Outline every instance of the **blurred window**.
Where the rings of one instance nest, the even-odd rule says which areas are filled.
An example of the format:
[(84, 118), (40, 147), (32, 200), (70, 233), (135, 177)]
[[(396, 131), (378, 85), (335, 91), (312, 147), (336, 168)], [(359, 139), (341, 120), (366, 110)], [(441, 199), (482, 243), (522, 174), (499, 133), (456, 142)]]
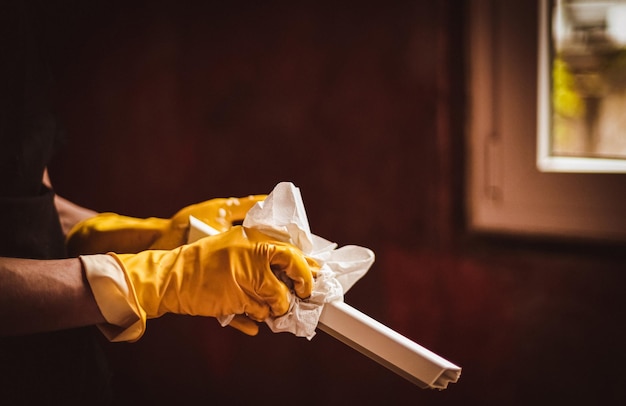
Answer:
[(538, 165), (541, 170), (550, 171), (595, 172), (626, 172), (626, 1), (558, 0), (553, 2), (543, 2), (541, 10), (539, 61), (539, 124)]
[(467, 64), (469, 86), (467, 208), (469, 226), (473, 231), (560, 237), (626, 241), (626, 104), (626, 54), (622, 45), (625, 40), (624, 5), (620, 2), (524, 0), (470, 0)]

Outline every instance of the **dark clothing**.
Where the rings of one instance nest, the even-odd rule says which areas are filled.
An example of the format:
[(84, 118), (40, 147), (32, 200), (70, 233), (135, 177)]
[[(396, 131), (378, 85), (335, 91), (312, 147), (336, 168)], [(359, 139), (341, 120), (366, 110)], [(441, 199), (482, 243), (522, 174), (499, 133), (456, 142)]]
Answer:
[[(7, 196), (5, 190), (0, 187), (0, 256), (39, 259), (56, 259), (65, 257), (64, 238), (54, 204), (54, 192), (40, 185), (40, 192), (35, 195)], [(0, 148), (5, 148), (4, 144), (0, 144)]]
[[(31, 5), (24, 1), (1, 0), (0, 5), (0, 256), (40, 259), (55, 259), (65, 257), (64, 239), (55, 207), (53, 192), (42, 185), (42, 175), (59, 143), (60, 133), (50, 107), (48, 70), (41, 55), (37, 22), (32, 20)], [(102, 353), (96, 342), (93, 327), (50, 333), (0, 338), (0, 404), (12, 405), (25, 404), (41, 405), (52, 404), (107, 404), (109, 399), (108, 374)]]
[(17, 197), (26, 196), (37, 196), (41, 191), (41, 176), (55, 149), (62, 140), (51, 106), (51, 75), (42, 51), (42, 37), (47, 37), (36, 18), (40, 9), (34, 5), (22, 0), (1, 0), (0, 5), (0, 140), (2, 144), (0, 151), (0, 184), (2, 188), (3, 196)]

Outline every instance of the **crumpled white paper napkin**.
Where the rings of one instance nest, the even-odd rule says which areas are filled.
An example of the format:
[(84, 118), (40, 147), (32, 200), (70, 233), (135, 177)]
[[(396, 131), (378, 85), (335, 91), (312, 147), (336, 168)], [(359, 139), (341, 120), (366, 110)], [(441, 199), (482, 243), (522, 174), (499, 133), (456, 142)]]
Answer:
[[(300, 191), (292, 182), (280, 182), (264, 201), (258, 203), (248, 211), (242, 226), (256, 229), (280, 241), (291, 243), (300, 249), (306, 255), (316, 260), (321, 267), (315, 280), (311, 297), (304, 300), (292, 293), (290, 309), (284, 316), (265, 319), (266, 323), (273, 332), (290, 332), (296, 335), (310, 340), (314, 335), (324, 304), (337, 300), (342, 301), (344, 294), (361, 278), (365, 275), (375, 260), (374, 252), (366, 248), (354, 245), (349, 245), (339, 248), (333, 243), (311, 233)], [(212, 229), (195, 218), (191, 218), (190, 239), (196, 239), (201, 235), (213, 234)], [(222, 325), (227, 325), (235, 315), (218, 318)]]

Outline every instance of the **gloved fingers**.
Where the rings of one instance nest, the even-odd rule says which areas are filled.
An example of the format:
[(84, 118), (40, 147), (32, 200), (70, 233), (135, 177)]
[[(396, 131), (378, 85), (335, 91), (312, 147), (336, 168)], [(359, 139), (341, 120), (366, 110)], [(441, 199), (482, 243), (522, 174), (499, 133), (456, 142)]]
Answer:
[(254, 321), (244, 315), (235, 315), (228, 325), (240, 331), (249, 336), (254, 336), (258, 334), (259, 328), (258, 324)]
[(226, 212), (226, 220), (232, 224), (235, 222), (243, 221), (248, 211), (258, 202), (265, 200), (268, 195), (252, 195), (242, 198), (234, 198), (226, 200), (227, 207), (224, 208)]
[(318, 275), (318, 271), (320, 270), (320, 266), (316, 260), (310, 257), (305, 256), (306, 261), (310, 269), (311, 273), (313, 279), (316, 279)]
[(289, 288), (283, 283), (269, 270), (258, 282), (254, 287), (255, 292), (248, 292), (249, 301), (245, 305), (245, 313), (252, 319), (258, 321), (262, 321), (271, 315), (276, 317), (284, 315), (289, 310), (291, 298), (290, 297)]
[(270, 258), (270, 264), (273, 271), (277, 276), (281, 280), (290, 288), (292, 288), (301, 299), (308, 298), (312, 293), (313, 279), (317, 274), (319, 266), (315, 260), (304, 255), (297, 248), (287, 245), (275, 245), (273, 253)]
[(209, 225), (220, 232), (224, 232), (230, 229), (235, 223), (244, 219), (247, 213), (256, 203), (265, 199), (267, 195), (253, 195), (243, 198), (216, 198), (199, 203), (187, 206), (176, 213), (171, 219), (167, 220), (169, 225), (163, 232), (161, 236), (154, 241), (152, 245), (143, 249), (172, 249), (186, 243), (189, 226), (189, 217), (192, 216)]
[(256, 203), (265, 199), (267, 195), (250, 195), (250, 196), (239, 198), (217, 198), (189, 206), (178, 213), (173, 217), (178, 222), (186, 222), (189, 216), (192, 215), (205, 223), (222, 232), (231, 228), (235, 223), (243, 220), (248, 212)]

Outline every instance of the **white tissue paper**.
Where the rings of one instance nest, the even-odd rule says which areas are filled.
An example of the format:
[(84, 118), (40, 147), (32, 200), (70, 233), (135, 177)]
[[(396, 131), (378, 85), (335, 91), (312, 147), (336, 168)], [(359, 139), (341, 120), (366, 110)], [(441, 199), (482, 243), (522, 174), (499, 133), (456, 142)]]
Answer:
[[(283, 316), (264, 320), (273, 332), (290, 332), (300, 337), (313, 338), (324, 304), (334, 301), (343, 301), (344, 294), (352, 287), (354, 283), (364, 276), (374, 262), (374, 253), (367, 248), (351, 245), (338, 248), (336, 244), (311, 233), (303, 202), (299, 189), (289, 182), (280, 182), (264, 201), (259, 202), (249, 210), (243, 222), (244, 227), (256, 229), (280, 241), (287, 242), (299, 248), (306, 255), (316, 260), (321, 267), (314, 282), (311, 297), (304, 300), (292, 293), (290, 310)], [(190, 243), (203, 236), (215, 234), (216, 230), (192, 217), (189, 237)], [(223, 327), (229, 323), (234, 315), (218, 318)]]

